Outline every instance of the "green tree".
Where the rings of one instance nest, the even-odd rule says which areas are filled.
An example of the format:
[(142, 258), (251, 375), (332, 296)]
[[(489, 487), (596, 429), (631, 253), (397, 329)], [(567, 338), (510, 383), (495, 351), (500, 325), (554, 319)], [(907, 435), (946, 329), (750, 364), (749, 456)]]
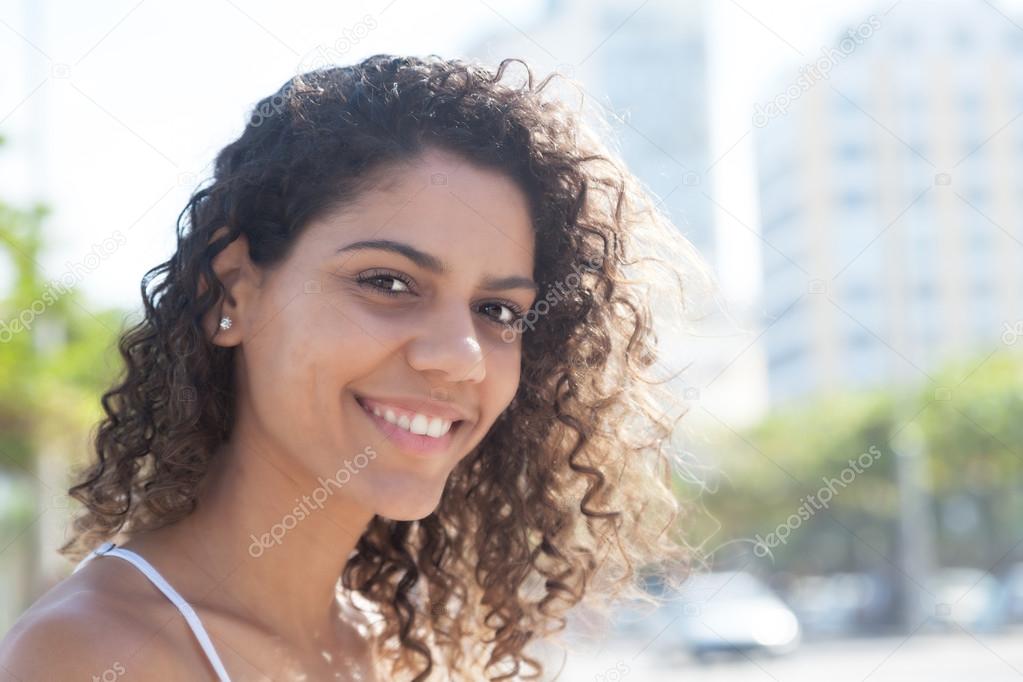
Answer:
[[(891, 571), (899, 559), (899, 490), (895, 467), (897, 434), (908, 425), (920, 430), (928, 480), (923, 481), (936, 531), (938, 561), (945, 565), (968, 565), (997, 570), (1003, 562), (1023, 559), (1023, 553), (1010, 553), (1023, 537), (1023, 421), (1019, 417), (1023, 408), (1023, 360), (1018, 353), (1003, 349), (993, 354), (966, 357), (941, 369), (927, 385), (815, 397), (793, 407), (771, 413), (758, 425), (739, 433), (729, 432), (707, 437), (716, 473), (710, 491), (699, 496), (703, 511), (692, 520), (694, 537), (712, 537), (705, 550), (733, 541), (721, 559), (736, 561), (752, 552), (753, 541), (786, 526), (797, 526), (772, 549), (772, 569), (805, 574), (852, 570)], [(835, 491), (825, 508), (814, 508), (807, 499), (850, 468), (851, 462), (872, 449), (880, 455), (847, 485), (832, 485)], [(794, 517), (801, 508), (813, 510), (808, 519)], [(679, 485), (683, 493), (694, 499), (693, 486)]]
[(0, 200), (0, 283), (0, 430), (0, 477), (8, 494), (0, 496), (0, 561), (5, 571), (19, 575), (27, 584), (18, 585), (17, 579), (3, 581), (24, 607), (33, 600), (52, 578), (41, 571), (41, 552), (53, 552), (54, 547), (40, 547), (39, 524), (44, 515), (59, 515), (66, 520), (67, 502), (65, 482), (40, 466), (41, 453), (56, 453), (63, 458), (63, 470), (85, 455), (89, 430), (101, 414), (99, 396), (115, 375), (114, 355), (116, 335), (123, 321), (120, 310), (93, 310), (79, 295), (74, 278), (45, 272), (40, 262), (45, 250), (43, 223), (49, 211), (41, 204), (25, 210)]

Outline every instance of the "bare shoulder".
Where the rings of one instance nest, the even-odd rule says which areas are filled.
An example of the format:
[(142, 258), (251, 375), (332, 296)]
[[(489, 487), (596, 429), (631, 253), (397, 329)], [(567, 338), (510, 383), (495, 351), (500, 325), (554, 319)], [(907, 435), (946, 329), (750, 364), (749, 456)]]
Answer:
[[(53, 680), (78, 678), (83, 679), (115, 679), (126, 673), (126, 662), (131, 654), (129, 632), (130, 626), (107, 613), (86, 613), (80, 609), (80, 603), (57, 605), (45, 608), (32, 607), (16, 623), (0, 644), (0, 666), (15, 679)], [(79, 603), (87, 600), (73, 599)]]
[(0, 642), (0, 669), (13, 679), (51, 680), (78, 679), (116, 680), (127, 674), (145, 669), (145, 673), (135, 677), (156, 680), (201, 679), (192, 657), (182, 655), (182, 633), (176, 619), (168, 619), (151, 597), (134, 590), (132, 583), (118, 580), (130, 577), (121, 574), (117, 565), (110, 561), (100, 571), (88, 566), (59, 583), (46, 593), (21, 616)]

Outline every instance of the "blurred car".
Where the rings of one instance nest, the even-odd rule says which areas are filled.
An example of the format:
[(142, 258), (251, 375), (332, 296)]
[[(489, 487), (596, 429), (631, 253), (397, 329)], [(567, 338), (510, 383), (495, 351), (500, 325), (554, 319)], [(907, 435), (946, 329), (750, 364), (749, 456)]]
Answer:
[(671, 608), (675, 622), (667, 629), (674, 641), (679, 641), (699, 660), (704, 661), (716, 654), (746, 654), (758, 652), (773, 655), (785, 654), (797, 648), (802, 636), (799, 621), (791, 609), (768, 587), (754, 575), (741, 571), (724, 571), (691, 575), (683, 585)]
[(880, 575), (846, 572), (816, 576), (800, 576), (794, 580), (784, 596), (796, 614), (805, 635), (835, 636), (848, 635), (868, 630), (886, 617), (892, 599), (891, 588)]

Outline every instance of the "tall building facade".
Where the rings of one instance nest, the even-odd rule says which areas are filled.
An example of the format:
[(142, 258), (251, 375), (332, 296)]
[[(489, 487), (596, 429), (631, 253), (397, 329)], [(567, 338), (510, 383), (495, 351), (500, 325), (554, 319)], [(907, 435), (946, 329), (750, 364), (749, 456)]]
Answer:
[(1021, 204), (1023, 145), (1023, 58), (1023, 30), (997, 11), (983, 11), (974, 3), (952, 1), (930, 9), (919, 3), (900, 3), (885, 15), (881, 7), (772, 87), (756, 107), (753, 119), (759, 183), (764, 283), (765, 343), (770, 400), (782, 402), (820, 392), (926, 379), (938, 364), (959, 354), (991, 351), (1023, 321), (1023, 217)]

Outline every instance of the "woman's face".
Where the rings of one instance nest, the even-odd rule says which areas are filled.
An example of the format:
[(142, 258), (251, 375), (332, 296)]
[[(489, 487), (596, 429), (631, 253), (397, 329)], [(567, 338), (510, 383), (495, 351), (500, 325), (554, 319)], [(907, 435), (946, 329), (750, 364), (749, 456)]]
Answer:
[(438, 505), (449, 472), (478, 444), (516, 393), (520, 375), (521, 340), (510, 325), (533, 304), (536, 294), (533, 283), (534, 239), (526, 196), (510, 178), (445, 152), (430, 150), (410, 165), (400, 165), (387, 173), (388, 188), (369, 190), (354, 202), (308, 225), (286, 261), (265, 274), (250, 305), (244, 306), (240, 355), (241, 411), (259, 438), (332, 495), (342, 495), (385, 518), (410, 521), (430, 514)]

